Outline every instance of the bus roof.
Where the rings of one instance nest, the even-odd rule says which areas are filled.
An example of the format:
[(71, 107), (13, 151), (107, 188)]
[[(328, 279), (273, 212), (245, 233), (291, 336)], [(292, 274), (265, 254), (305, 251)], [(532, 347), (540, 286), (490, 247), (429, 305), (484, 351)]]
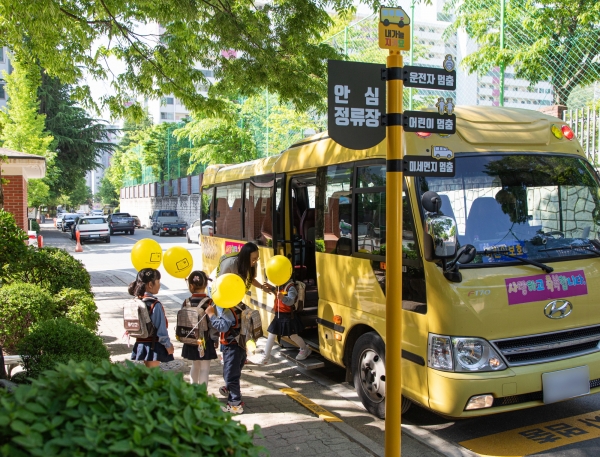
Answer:
[[(454, 152), (524, 151), (531, 152), (552, 152), (576, 154), (585, 156), (577, 140), (557, 139), (550, 133), (553, 124), (559, 127), (565, 124), (561, 119), (536, 111), (523, 109), (483, 106), (464, 106), (455, 108), (457, 123), (457, 134), (444, 137), (436, 134), (423, 138), (414, 133), (408, 132), (402, 136), (406, 154), (412, 155), (431, 156), (431, 149), (436, 146), (443, 146)], [(386, 140), (367, 150), (353, 150), (345, 148), (331, 139), (325, 131), (297, 142), (278, 155), (237, 165), (214, 165), (207, 168), (203, 180), (203, 185), (238, 180), (272, 172), (279, 173), (295, 170), (311, 169), (323, 166), (372, 158), (386, 158)], [(434, 108), (422, 111), (435, 111)]]

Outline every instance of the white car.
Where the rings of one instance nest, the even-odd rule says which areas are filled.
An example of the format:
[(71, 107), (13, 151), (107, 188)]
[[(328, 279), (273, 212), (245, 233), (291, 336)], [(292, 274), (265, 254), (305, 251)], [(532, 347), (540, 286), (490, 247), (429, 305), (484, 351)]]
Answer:
[(196, 219), (191, 225), (188, 229), (186, 234), (187, 242), (190, 243), (199, 243), (199, 237), (201, 229), (201, 226), (200, 219)]
[(110, 233), (108, 223), (104, 217), (100, 216), (85, 216), (79, 218), (75, 230), (80, 232), (80, 242), (88, 241), (92, 240), (103, 241), (110, 244)]

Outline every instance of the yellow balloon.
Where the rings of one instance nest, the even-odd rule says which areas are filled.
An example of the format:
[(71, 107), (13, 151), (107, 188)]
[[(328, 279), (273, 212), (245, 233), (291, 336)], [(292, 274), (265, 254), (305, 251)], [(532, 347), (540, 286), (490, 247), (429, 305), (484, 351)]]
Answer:
[(275, 255), (267, 261), (265, 269), (268, 280), (276, 286), (282, 285), (289, 281), (292, 275), (293, 268), (289, 259), (282, 255)]
[(156, 269), (160, 266), (162, 259), (162, 249), (159, 243), (152, 239), (144, 238), (135, 243), (131, 251), (131, 260), (134, 267), (137, 271), (139, 271), (145, 268), (152, 268)]
[(165, 269), (168, 274), (177, 278), (186, 278), (191, 273), (193, 265), (193, 260), (189, 251), (183, 247), (175, 246), (168, 249), (164, 254), (163, 263)]
[(211, 295), (212, 299), (216, 305), (222, 308), (230, 308), (239, 304), (246, 293), (246, 287), (244, 282), (237, 274), (227, 273), (220, 276), (212, 283), (211, 290)]

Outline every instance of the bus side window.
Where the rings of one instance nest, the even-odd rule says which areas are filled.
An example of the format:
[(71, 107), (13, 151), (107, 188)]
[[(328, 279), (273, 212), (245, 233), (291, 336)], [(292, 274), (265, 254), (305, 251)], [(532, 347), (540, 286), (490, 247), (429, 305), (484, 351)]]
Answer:
[(323, 229), (323, 236), (324, 252), (342, 255), (352, 255), (352, 178), (353, 164), (345, 164), (343, 165), (335, 165), (327, 167), (325, 182)]
[(403, 272), (402, 276), (403, 288), (402, 293), (403, 309), (423, 314), (427, 313), (426, 291), (426, 287), (423, 262), (420, 254), (418, 242), (415, 231), (413, 215), (409, 198), (404, 190), (403, 195), (403, 257), (402, 261), (403, 265)]

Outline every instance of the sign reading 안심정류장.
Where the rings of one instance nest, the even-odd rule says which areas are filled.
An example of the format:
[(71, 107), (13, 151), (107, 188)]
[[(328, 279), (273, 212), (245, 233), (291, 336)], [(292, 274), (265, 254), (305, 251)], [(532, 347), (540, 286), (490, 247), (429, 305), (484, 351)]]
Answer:
[(386, 82), (381, 79), (381, 71), (385, 66), (377, 64), (329, 60), (328, 65), (328, 128), (329, 136), (337, 143), (347, 148), (358, 150), (371, 148), (382, 142), (386, 136), (386, 128), (380, 122), (381, 116), (385, 114), (386, 102)]

